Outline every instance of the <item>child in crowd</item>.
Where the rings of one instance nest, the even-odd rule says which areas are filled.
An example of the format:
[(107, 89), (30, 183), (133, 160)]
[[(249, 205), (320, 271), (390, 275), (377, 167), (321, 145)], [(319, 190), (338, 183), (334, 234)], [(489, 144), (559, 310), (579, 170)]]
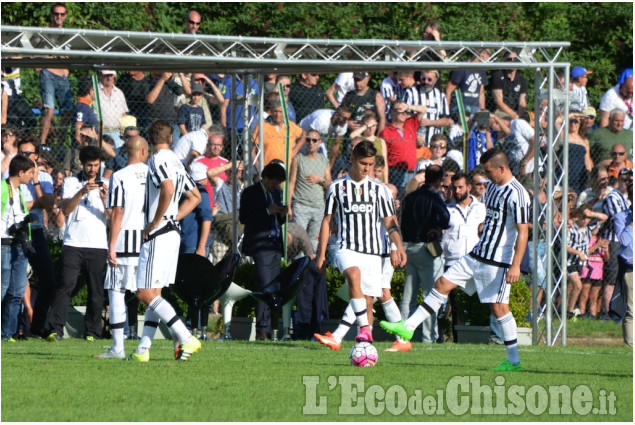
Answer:
[(598, 221), (591, 221), (595, 213), (587, 209), (579, 208), (571, 210), (569, 214), (572, 225), (568, 230), (567, 245), (567, 252), (568, 256), (567, 261), (568, 285), (567, 304), (567, 317), (571, 318), (575, 316), (574, 310), (582, 289), (581, 272), (582, 266), (587, 264), (587, 259), (592, 232), (598, 228)]
[[(589, 244), (587, 264), (582, 267), (581, 277), (582, 281), (582, 290), (580, 294), (579, 303), (580, 316), (585, 318), (596, 319), (597, 315), (599, 294), (602, 287), (603, 271), (604, 262), (609, 260), (609, 256), (608, 241), (597, 238), (599, 228), (594, 230), (591, 238)], [(588, 312), (587, 309), (587, 302), (588, 304)]]
[(177, 120), (181, 135), (187, 134), (188, 132), (200, 130), (206, 123), (204, 114), (204, 110), (198, 103), (204, 94), (204, 89), (202, 85), (195, 82), (192, 86), (192, 93), (188, 103), (183, 104), (179, 109), (178, 114), (178, 120)]

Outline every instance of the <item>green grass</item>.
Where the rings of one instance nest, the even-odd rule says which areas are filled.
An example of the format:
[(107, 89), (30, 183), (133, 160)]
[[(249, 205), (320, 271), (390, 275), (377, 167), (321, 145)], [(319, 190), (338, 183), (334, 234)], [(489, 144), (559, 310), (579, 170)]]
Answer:
[(615, 338), (622, 339), (622, 326), (611, 321), (606, 322), (601, 320), (593, 320), (582, 318), (576, 318), (575, 320), (569, 319), (567, 323), (567, 336), (573, 338)]
[[(171, 341), (156, 340), (151, 353), (151, 362), (143, 364), (118, 360), (100, 360), (92, 357), (108, 349), (109, 341), (89, 343), (77, 338), (56, 343), (35, 340), (13, 343), (2, 343), (1, 421), (148, 421), (358, 421), (362, 420), (399, 421), (501, 421), (510, 419), (528, 421), (633, 421), (633, 351), (623, 347), (520, 347), (520, 355), (525, 371), (502, 374), (488, 371), (504, 359), (504, 349), (499, 346), (477, 345), (416, 345), (409, 353), (380, 353), (379, 365), (371, 369), (359, 369), (348, 365), (348, 351), (352, 343), (345, 343), (341, 351), (333, 352), (316, 343), (304, 342), (275, 343), (271, 342), (205, 342), (202, 350), (186, 363), (174, 362)], [(340, 414), (339, 409), (343, 404), (341, 383), (347, 380), (347, 376), (363, 377), (366, 390), (374, 384), (391, 394), (390, 386), (401, 385), (409, 397), (419, 389), (424, 397), (445, 389), (451, 378), (458, 376), (480, 377), (481, 384), (493, 387), (497, 376), (503, 376), (506, 389), (513, 385), (533, 386), (566, 385), (570, 386), (587, 385), (595, 396), (602, 390), (617, 395), (616, 415), (559, 415), (523, 413), (519, 416), (466, 414), (457, 416), (445, 409), (445, 414), (428, 416), (412, 415), (408, 409), (396, 417), (386, 409), (375, 417), (370, 411), (363, 415)], [(302, 415), (308, 394), (302, 376), (318, 376), (320, 381), (316, 388), (317, 401), (324, 395), (327, 399), (328, 414), (323, 415)], [(126, 341), (126, 351), (131, 352), (136, 343)], [(378, 350), (386, 349), (390, 343), (377, 343)]]

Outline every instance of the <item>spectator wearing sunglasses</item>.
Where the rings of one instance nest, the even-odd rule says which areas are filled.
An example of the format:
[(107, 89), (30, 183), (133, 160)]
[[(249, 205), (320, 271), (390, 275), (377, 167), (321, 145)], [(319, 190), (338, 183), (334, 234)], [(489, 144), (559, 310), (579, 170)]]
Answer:
[(190, 10), (187, 14), (185, 20), (185, 28), (183, 31), (184, 34), (196, 34), (200, 28), (202, 18), (200, 14), (195, 10)]
[[(43, 107), (42, 113), (41, 124), (42, 129), (40, 139), (42, 145), (47, 143), (48, 136), (52, 128), (52, 126), (56, 100), (59, 108), (62, 122), (58, 127), (60, 131), (59, 137), (66, 131), (67, 126), (70, 121), (73, 108), (73, 96), (68, 79), (69, 73), (69, 69), (45, 68), (40, 71), (40, 80), (39, 84)], [(62, 29), (67, 15), (67, 8), (64, 3), (56, 3), (51, 7), (50, 14), (51, 20), (48, 28), (55, 28)], [(48, 47), (49, 42), (42, 40), (33, 44), (37, 47)]]
[(611, 111), (609, 117), (609, 122), (607, 127), (598, 128), (590, 134), (589, 139), (591, 146), (591, 155), (595, 164), (601, 161), (610, 160), (610, 153), (613, 146), (618, 143), (622, 144), (626, 147), (627, 159), (632, 160), (633, 131), (626, 129), (625, 122), (626, 114), (620, 109), (616, 108)]
[(625, 168), (633, 170), (633, 163), (627, 159), (627, 154), (625, 146), (622, 144), (615, 144), (611, 149), (611, 160), (607, 161), (606, 167), (608, 171), (608, 175), (614, 177), (619, 178), (620, 169), (621, 170)]
[(308, 132), (305, 143), (306, 147), (305, 153), (300, 153), (292, 160), (289, 178), (289, 193), (288, 204), (292, 206), (289, 210), (289, 217), (299, 225), (306, 230), (314, 250), (316, 250), (318, 243), (317, 238), (324, 213), (324, 205), (325, 193), (331, 182), (331, 175), (328, 158), (318, 153), (318, 148), (322, 141), (320, 135), (317, 131), (313, 130)]

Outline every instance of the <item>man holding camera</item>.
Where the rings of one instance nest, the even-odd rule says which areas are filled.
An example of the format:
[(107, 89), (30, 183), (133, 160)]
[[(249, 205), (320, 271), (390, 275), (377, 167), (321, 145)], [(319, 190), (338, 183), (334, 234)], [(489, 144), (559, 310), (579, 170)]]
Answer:
[(3, 341), (11, 341), (13, 335), (17, 332), (18, 316), (21, 300), (25, 293), (27, 276), (27, 262), (25, 250), (30, 246), (30, 227), (26, 219), (28, 211), (27, 205), (21, 189), (21, 184), (28, 184), (34, 176), (35, 166), (33, 162), (21, 155), (16, 155), (9, 164), (9, 177), (1, 182), (1, 220), (0, 227), (2, 248), (1, 291), (1, 313), (2, 317), (1, 328), (1, 337)]
[(62, 251), (62, 268), (61, 279), (55, 292), (49, 317), (50, 333), (46, 339), (53, 342), (62, 339), (72, 292), (76, 285), (78, 275), (83, 267), (88, 289), (88, 296), (85, 320), (85, 340), (92, 341), (101, 337), (102, 331), (101, 315), (104, 297), (103, 286), (106, 271), (108, 246), (106, 230), (107, 212), (105, 207), (108, 188), (99, 178), (102, 154), (101, 150), (95, 146), (83, 146), (78, 153), (83, 170), (76, 176), (67, 177), (63, 182), (61, 210), (67, 218), (67, 226), (64, 237)]
[[(33, 309), (33, 318), (31, 324), (31, 333), (42, 338), (46, 337), (44, 328), (48, 311), (56, 284), (56, 277), (52, 259), (44, 229), (44, 210), (50, 212), (54, 202), (54, 187), (51, 175), (40, 169), (36, 169), (32, 180), (27, 185), (22, 187), (25, 201), (30, 212), (37, 221), (31, 224), (31, 236), (33, 251), (28, 257), (29, 262), (38, 280), (38, 286)], [(21, 140), (18, 144), (18, 153), (32, 161), (34, 165), (40, 160), (40, 149), (45, 149), (47, 146), (41, 147), (37, 141), (28, 137)]]

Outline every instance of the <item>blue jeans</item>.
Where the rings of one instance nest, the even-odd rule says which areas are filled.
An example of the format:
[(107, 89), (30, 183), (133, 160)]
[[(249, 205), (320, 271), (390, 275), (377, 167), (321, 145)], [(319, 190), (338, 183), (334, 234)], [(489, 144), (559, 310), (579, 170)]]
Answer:
[(1, 316), (2, 320), (1, 329), (1, 337), (4, 341), (10, 338), (17, 332), (18, 321), (18, 317), (21, 301), (25, 293), (27, 277), (27, 268), (28, 262), (21, 247), (17, 247), (9, 245), (2, 245), (1, 250), (2, 269), (1, 270), (1, 285), (2, 295)]
[(39, 86), (41, 94), (42, 102), (44, 108), (55, 109), (55, 100), (57, 99), (60, 112), (71, 112), (73, 109), (73, 97), (69, 83), (68, 78), (64, 76), (57, 75), (45, 69), (41, 69), (40, 76)]

